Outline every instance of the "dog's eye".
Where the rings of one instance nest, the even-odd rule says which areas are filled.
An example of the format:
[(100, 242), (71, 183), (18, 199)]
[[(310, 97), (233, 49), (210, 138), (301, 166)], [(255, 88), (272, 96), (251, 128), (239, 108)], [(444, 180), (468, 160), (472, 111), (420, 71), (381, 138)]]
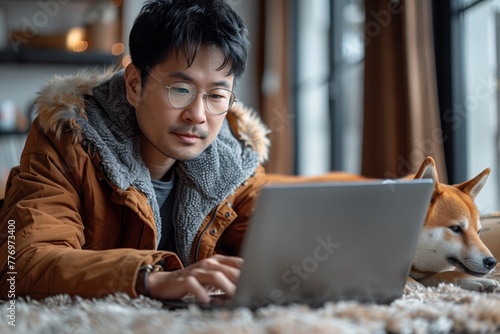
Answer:
[(461, 233), (462, 231), (462, 227), (459, 225), (456, 225), (449, 227), (453, 232), (457, 233)]

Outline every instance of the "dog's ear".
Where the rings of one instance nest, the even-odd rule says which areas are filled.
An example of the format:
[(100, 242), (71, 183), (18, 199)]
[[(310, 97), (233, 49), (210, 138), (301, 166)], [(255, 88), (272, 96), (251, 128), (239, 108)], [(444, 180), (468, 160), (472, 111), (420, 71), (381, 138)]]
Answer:
[(436, 184), (439, 183), (437, 171), (434, 159), (432, 157), (428, 156), (423, 162), (420, 168), (416, 174), (415, 173), (414, 179), (416, 179), (429, 178), (434, 180)]
[(434, 180), (434, 196), (435, 196), (440, 193), (441, 193), (439, 181), (438, 174), (435, 162), (433, 158), (429, 156), (428, 156), (423, 162), (420, 168), (416, 174), (415, 173), (414, 179), (418, 179), (429, 178), (433, 180)]
[(488, 177), (490, 173), (490, 168), (486, 168), (485, 170), (472, 179), (459, 184), (453, 186), (455, 187), (467, 194), (474, 200), (479, 193), (482, 189), (485, 184)]

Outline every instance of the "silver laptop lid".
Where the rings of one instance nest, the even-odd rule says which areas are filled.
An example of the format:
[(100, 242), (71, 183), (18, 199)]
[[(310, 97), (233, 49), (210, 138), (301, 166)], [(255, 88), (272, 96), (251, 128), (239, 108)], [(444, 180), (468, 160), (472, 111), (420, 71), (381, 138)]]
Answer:
[(304, 303), (313, 306), (321, 306), (325, 301), (354, 300), (365, 302), (387, 303), (401, 296), (408, 276), (419, 235), (425, 219), (433, 188), (433, 181), (429, 179), (382, 182), (297, 184), (293, 185), (268, 185), (262, 190), (244, 242), (241, 255), (245, 259), (232, 307), (243, 306), (255, 308), (268, 304)]

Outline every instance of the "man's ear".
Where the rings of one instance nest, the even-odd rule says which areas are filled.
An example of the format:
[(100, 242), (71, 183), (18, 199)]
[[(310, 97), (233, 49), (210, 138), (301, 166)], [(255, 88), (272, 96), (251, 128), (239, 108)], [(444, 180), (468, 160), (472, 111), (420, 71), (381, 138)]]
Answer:
[(142, 98), (142, 89), (141, 74), (139, 69), (133, 64), (130, 64), (126, 67), (125, 72), (126, 96), (128, 101), (132, 106), (136, 107), (139, 103)]

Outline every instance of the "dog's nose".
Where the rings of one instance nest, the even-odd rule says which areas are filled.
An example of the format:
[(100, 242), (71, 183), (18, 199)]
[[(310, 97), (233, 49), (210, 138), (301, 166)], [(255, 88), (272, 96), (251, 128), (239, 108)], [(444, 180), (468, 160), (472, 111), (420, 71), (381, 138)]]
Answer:
[(483, 263), (485, 267), (489, 270), (493, 269), (496, 266), (497, 262), (495, 258), (493, 257), (488, 257), (484, 259), (483, 258)]

